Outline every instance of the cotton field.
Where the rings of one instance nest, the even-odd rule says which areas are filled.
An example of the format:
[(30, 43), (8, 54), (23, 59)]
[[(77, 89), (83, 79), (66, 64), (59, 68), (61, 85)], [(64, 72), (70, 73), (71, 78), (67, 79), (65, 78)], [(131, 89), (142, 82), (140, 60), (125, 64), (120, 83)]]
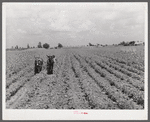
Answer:
[[(5, 86), (6, 92), (6, 108), (9, 109), (144, 109), (144, 94), (145, 90), (144, 85), (144, 46), (120, 46), (116, 47), (112, 46), (106, 47), (93, 48), (85, 47), (80, 48), (44, 49), (37, 49), (39, 48), (25, 50), (15, 51), (6, 51), (6, 82)], [(57, 61), (54, 65), (54, 72), (51, 76), (46, 73), (46, 63), (47, 59), (46, 55), (55, 55), (57, 60)], [(34, 56), (40, 56), (44, 60), (44, 64), (42, 70), (39, 74), (34, 75)]]

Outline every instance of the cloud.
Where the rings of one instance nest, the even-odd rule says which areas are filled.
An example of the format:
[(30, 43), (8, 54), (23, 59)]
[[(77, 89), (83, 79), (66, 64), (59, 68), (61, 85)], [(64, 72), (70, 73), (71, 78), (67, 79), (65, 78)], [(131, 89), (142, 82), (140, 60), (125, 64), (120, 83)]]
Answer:
[(144, 20), (145, 18), (143, 14), (138, 16), (137, 15), (136, 22), (136, 23), (140, 24), (144, 23)]
[(21, 29), (17, 29), (18, 32), (22, 34), (28, 33), (26, 31)]
[(81, 22), (83, 23), (79, 26), (78, 27), (79, 30), (81, 31), (85, 31), (89, 30), (94, 27), (94, 23), (93, 23), (89, 20), (85, 20), (85, 22)]
[(51, 20), (50, 26), (52, 29), (62, 31), (70, 31), (71, 28), (70, 28), (68, 24), (69, 20), (67, 17), (66, 13), (64, 12), (66, 11), (60, 11), (60, 13), (58, 14), (56, 19), (52, 21)]
[(110, 39), (114, 40), (123, 38), (130, 39), (138, 38), (142, 39), (144, 34), (143, 29), (144, 31), (144, 25), (145, 17), (144, 19), (145, 10), (145, 5), (141, 4), (131, 3), (85, 3), (67, 4), (58, 3), (44, 4), (40, 4), (34, 3), (36, 4), (11, 4), (7, 6), (7, 12), (6, 10), (7, 16), (6, 20), (7, 28), (7, 38), (10, 42), (13, 38), (13, 42), (18, 39), (18, 41), (22, 39), (34, 40), (39, 38), (45, 40), (56, 40), (63, 41), (63, 39), (67, 40), (71, 41), (72, 40), (89, 41), (96, 41), (102, 40), (106, 41)]
[(60, 10), (62, 11), (55, 10), (57, 11), (47, 12), (42, 13), (38, 19), (40, 19), (46, 23), (48, 28), (51, 30), (55, 31), (59, 31), (74, 32), (88, 31), (89, 30), (93, 27), (94, 27), (94, 23), (86, 17), (85, 18), (85, 14), (83, 11), (83, 13), (76, 11), (78, 12), (73, 13), (69, 11), (65, 10)]
[(100, 12), (95, 14), (95, 17), (98, 19), (105, 20), (105, 21), (109, 20), (113, 20), (117, 19), (118, 15), (118, 12), (114, 11), (102, 11)]

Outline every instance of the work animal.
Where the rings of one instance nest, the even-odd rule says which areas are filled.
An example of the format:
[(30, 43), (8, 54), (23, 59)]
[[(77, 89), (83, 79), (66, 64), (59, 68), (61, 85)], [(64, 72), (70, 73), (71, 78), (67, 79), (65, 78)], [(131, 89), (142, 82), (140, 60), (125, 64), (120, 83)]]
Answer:
[(56, 59), (54, 55), (50, 56), (47, 55), (48, 60), (47, 61), (47, 74), (53, 74), (53, 70), (54, 64), (56, 61)]
[(35, 57), (35, 61), (34, 74), (40, 73), (42, 71), (43, 59), (39, 57)]

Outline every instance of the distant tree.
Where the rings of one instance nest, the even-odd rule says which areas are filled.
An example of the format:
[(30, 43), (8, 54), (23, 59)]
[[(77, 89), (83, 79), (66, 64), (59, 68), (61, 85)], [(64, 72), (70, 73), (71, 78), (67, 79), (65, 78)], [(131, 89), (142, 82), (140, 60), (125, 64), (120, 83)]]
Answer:
[(89, 43), (89, 46), (95, 46), (93, 44)]
[(135, 45), (135, 41), (125, 42), (124, 41), (120, 43), (117, 45), (129, 46), (134, 46)]
[(125, 45), (125, 44), (124, 40), (123, 42), (119, 43), (119, 45)]
[(100, 45), (101, 44), (97, 44), (96, 47), (99, 47)]
[(129, 44), (130, 45), (132, 46), (135, 45), (135, 41), (130, 41)]
[(44, 45), (43, 43), (43, 48), (48, 49), (49, 48), (49, 44), (45, 43)]
[(40, 41), (37, 47), (39, 48), (42, 48), (42, 45)]
[(18, 45), (16, 45), (15, 49), (18, 49)]
[(145, 42), (143, 42), (143, 45), (145, 45)]
[(30, 48), (29, 44), (27, 44), (27, 48)]
[(58, 48), (62, 48), (64, 46), (62, 44), (58, 43)]
[(34, 45), (33, 48), (35, 48)]

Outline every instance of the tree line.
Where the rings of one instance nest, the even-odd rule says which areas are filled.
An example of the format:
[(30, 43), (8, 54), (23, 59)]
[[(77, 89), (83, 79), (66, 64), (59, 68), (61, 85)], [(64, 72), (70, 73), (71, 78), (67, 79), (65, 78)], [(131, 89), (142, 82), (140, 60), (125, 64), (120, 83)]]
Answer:
[[(44, 43), (43, 46), (41, 42), (39, 42), (37, 46), (37, 48), (42, 48), (49, 49), (50, 47), (51, 46), (47, 43)], [(23, 49), (36, 48), (35, 46), (30, 46), (28, 43), (26, 48), (22, 47), (19, 47), (17, 44), (14, 48), (13, 46), (10, 48), (15, 49)], [(60, 43), (58, 43), (58, 46), (54, 47), (55, 49), (60, 48), (62, 48), (64, 46)]]
[(117, 45), (130, 46), (134, 46), (144, 44), (142, 45), (146, 44), (144, 42), (142, 43), (136, 44), (136, 41), (124, 42), (125, 41), (121, 42)]
[[(118, 44), (111, 44), (114, 46), (118, 46), (116, 45), (120, 46), (118, 45), (127, 46), (134, 46), (141, 45), (145, 45), (145, 43), (144, 42), (136, 41), (131, 41), (127, 42), (123, 41)], [(90, 43), (86, 46), (93, 46), (100, 47), (98, 46), (104, 47), (109, 45), (106, 44), (97, 44), (95, 45), (91, 43)], [(135, 43), (138, 42), (140, 43)]]

